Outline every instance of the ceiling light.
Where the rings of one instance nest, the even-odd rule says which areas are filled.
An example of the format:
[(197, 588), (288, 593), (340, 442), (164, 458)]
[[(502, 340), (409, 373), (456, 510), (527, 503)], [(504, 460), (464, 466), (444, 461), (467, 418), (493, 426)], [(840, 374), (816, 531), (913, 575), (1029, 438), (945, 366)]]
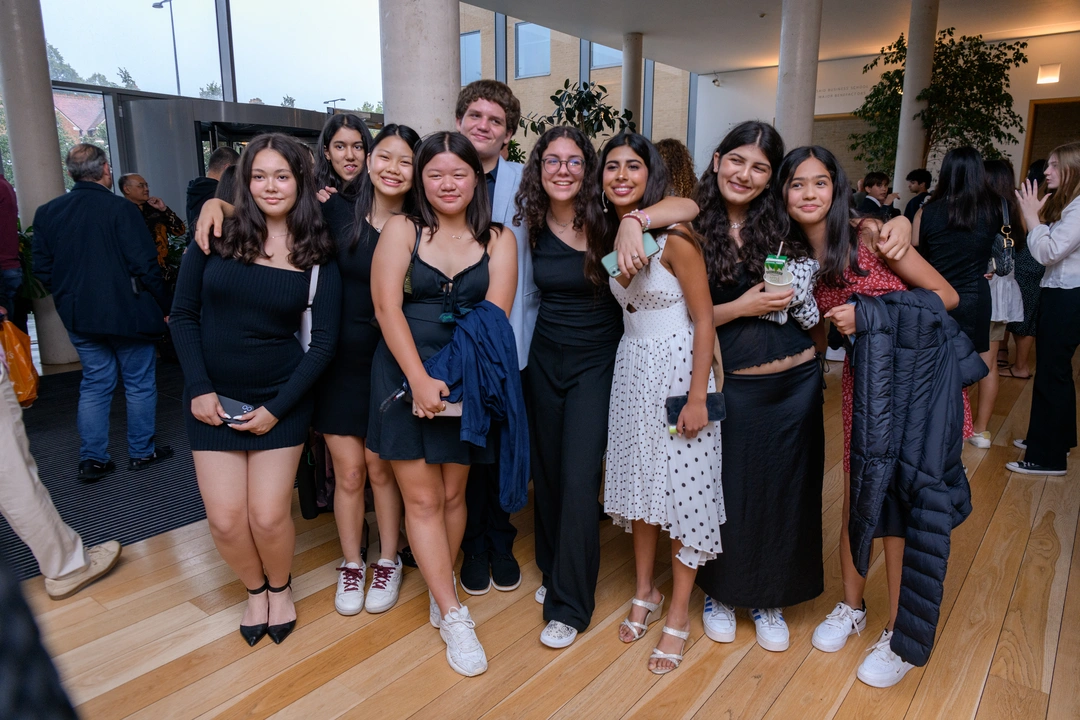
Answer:
[(1037, 84), (1050, 84), (1059, 82), (1060, 71), (1061, 67), (1060, 63), (1048, 64), (1039, 66)]

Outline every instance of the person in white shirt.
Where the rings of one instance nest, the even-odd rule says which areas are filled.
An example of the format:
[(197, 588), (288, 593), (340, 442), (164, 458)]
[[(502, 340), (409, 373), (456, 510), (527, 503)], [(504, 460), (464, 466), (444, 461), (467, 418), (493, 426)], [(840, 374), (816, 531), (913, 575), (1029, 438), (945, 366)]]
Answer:
[(1069, 450), (1077, 445), (1076, 391), (1072, 370), (1072, 361), (1080, 341), (1080, 141), (1059, 146), (1050, 154), (1046, 169), (1045, 190), (1050, 191), (1040, 198), (1034, 181), (1025, 182), (1017, 193), (1025, 224), (1028, 228), (1027, 245), (1033, 257), (1047, 268), (1041, 282), (1042, 291), (1036, 341), (1036, 370), (1027, 438), (1014, 440), (1014, 444), (1026, 449), (1025, 460), (1007, 463), (1006, 467), (1015, 473), (1065, 476)]

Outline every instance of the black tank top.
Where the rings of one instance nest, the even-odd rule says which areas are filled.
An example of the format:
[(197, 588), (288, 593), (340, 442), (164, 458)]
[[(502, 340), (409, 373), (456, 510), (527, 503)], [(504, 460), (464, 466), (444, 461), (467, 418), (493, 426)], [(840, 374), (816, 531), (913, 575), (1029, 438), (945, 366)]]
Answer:
[(535, 332), (550, 340), (566, 345), (593, 346), (619, 342), (623, 333), (622, 313), (607, 284), (598, 287), (585, 277), (584, 270), (585, 251), (575, 250), (560, 239), (546, 226), (538, 236), (532, 252), (534, 282), (540, 291), (540, 303)]

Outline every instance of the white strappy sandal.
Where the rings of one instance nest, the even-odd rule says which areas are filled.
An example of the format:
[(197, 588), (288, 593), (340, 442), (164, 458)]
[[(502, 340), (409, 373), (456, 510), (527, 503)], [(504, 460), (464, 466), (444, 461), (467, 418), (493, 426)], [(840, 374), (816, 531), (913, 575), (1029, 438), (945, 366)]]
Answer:
[(647, 613), (643, 623), (639, 623), (631, 621), (628, 616), (620, 625), (627, 627), (633, 636), (632, 642), (637, 641), (646, 634), (652, 613), (660, 611), (665, 598), (662, 594), (659, 602), (653, 603), (635, 598), (632, 599), (632, 604), (646, 609)]
[[(656, 667), (651, 669), (651, 672), (658, 675), (662, 675), (670, 672), (679, 667), (684, 656), (681, 654), (674, 654), (661, 652), (658, 648), (654, 648), (649, 659), (664, 660), (671, 661), (675, 667), (667, 668), (662, 668)], [(662, 633), (671, 635), (683, 639), (684, 645), (689, 635), (689, 631), (680, 631), (669, 627), (665, 625), (662, 629)]]

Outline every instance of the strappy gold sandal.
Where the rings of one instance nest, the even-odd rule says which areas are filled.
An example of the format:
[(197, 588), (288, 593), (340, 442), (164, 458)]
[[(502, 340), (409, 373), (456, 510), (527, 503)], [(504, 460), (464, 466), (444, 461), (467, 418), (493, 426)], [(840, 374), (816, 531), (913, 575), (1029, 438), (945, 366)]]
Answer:
[[(675, 667), (667, 668), (661, 668), (657, 667), (651, 668), (651, 672), (658, 675), (666, 674), (678, 668), (684, 657), (682, 654), (674, 654), (661, 652), (658, 648), (654, 648), (649, 659), (662, 660), (667, 660), (673, 663)], [(662, 633), (671, 635), (682, 639), (685, 647), (685, 642), (689, 635), (689, 631), (680, 631), (669, 627), (665, 625), (662, 629)]]
[(633, 642), (638, 640), (646, 634), (652, 613), (660, 611), (665, 598), (662, 594), (660, 601), (656, 603), (652, 603), (635, 597), (631, 601), (633, 605), (645, 608), (647, 612), (644, 623), (639, 623), (631, 621), (628, 616), (621, 624), (629, 629), (634, 638), (630, 641), (623, 642)]

